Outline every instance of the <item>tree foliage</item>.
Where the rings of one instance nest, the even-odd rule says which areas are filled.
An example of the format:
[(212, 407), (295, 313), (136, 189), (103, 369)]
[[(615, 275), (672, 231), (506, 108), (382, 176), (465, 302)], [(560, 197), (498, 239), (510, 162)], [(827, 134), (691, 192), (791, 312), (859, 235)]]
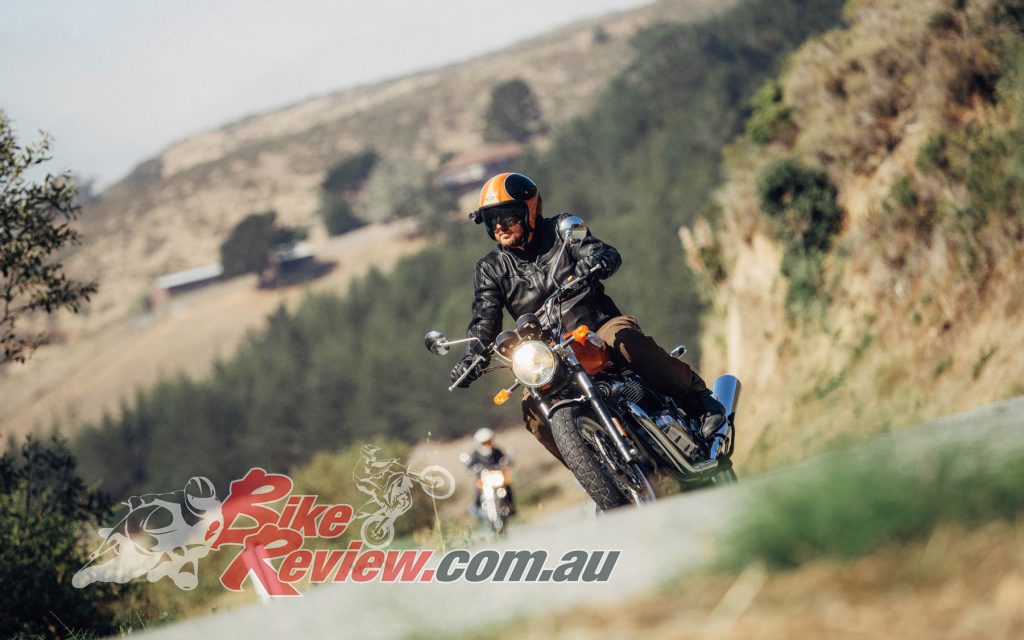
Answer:
[(0, 601), (0, 637), (62, 637), (70, 630), (107, 634), (116, 631), (117, 610), (137, 593), (138, 586), (97, 583), (85, 589), (73, 588), (71, 578), (88, 560), (89, 549), (99, 538), (86, 539), (101, 526), (109, 526), (110, 504), (98, 493), (88, 490), (76, 473), (76, 462), (63, 441), (56, 438), (46, 442), (28, 438), (17, 452), (9, 451), (0, 456), (0, 584), (4, 587)]
[(272, 250), (279, 247), (292, 245), (305, 235), (301, 229), (276, 226), (276, 211), (268, 211), (261, 213), (253, 213), (240, 221), (220, 247), (221, 262), (225, 277), (231, 277), (247, 273), (262, 273), (270, 263)]
[(484, 117), (485, 121), (484, 140), (490, 142), (503, 142), (508, 141), (525, 142), (535, 135), (544, 131), (545, 127), (539, 102), (529, 85), (522, 79), (517, 78), (495, 85), (492, 90), (490, 102)]
[(819, 297), (823, 284), (823, 260), (831, 246), (834, 236), (841, 230), (844, 214), (837, 201), (837, 190), (824, 172), (806, 167), (794, 159), (785, 159), (769, 165), (759, 177), (757, 187), (761, 208), (774, 224), (777, 237), (785, 249), (780, 271), (789, 281), (786, 303), (791, 317), (799, 316), (803, 310)]
[(352, 207), (356, 197), (380, 159), (376, 151), (371, 148), (342, 159), (330, 169), (321, 185), (321, 199), (320, 214), (330, 235), (339, 235), (360, 227), (364, 222), (356, 217)]
[(437, 184), (436, 173), (420, 162), (407, 158), (380, 162), (367, 181), (362, 196), (354, 207), (356, 216), (364, 222), (381, 222), (394, 219), (410, 217), (425, 219), (433, 219), (441, 215), (447, 215), (457, 204), (452, 194)]
[(49, 314), (64, 308), (76, 312), (97, 288), (95, 283), (81, 283), (69, 279), (57, 257), (62, 250), (79, 242), (79, 234), (70, 224), (78, 217), (80, 209), (75, 200), (76, 186), (69, 173), (58, 175), (49, 174), (39, 182), (34, 183), (25, 178), (25, 173), (49, 160), (50, 139), (45, 136), (39, 142), (23, 147), (19, 146), (6, 113), (0, 110), (0, 302), (3, 306), (0, 318), (0, 343), (3, 347), (3, 359), (0, 365), (14, 361), (23, 362), (44, 339), (41, 335), (26, 335), (17, 329), (18, 321), (40, 310)]

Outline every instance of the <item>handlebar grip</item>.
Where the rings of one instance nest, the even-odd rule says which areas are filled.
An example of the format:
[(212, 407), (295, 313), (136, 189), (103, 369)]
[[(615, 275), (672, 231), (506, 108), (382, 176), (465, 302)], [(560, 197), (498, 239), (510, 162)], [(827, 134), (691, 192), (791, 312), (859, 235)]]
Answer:
[(470, 365), (463, 373), (448, 389), (451, 392), (460, 385), (465, 378), (482, 362), (486, 359), (483, 355), (478, 355)]

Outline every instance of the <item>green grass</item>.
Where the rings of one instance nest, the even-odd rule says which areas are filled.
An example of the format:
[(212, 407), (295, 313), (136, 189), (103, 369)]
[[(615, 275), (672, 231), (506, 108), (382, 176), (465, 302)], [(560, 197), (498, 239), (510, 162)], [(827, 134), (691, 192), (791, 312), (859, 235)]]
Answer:
[(891, 454), (882, 458), (861, 456), (834, 462), (794, 479), (780, 480), (765, 486), (750, 502), (739, 523), (723, 545), (722, 565), (733, 569), (757, 561), (776, 568), (791, 568), (820, 557), (855, 558), (872, 552), (885, 544), (907, 542), (924, 536), (940, 524), (955, 522), (971, 527), (997, 519), (1016, 520), (1024, 511), (1024, 451), (1017, 451), (994, 460), (993, 454), (961, 447), (934, 452), (911, 464)]

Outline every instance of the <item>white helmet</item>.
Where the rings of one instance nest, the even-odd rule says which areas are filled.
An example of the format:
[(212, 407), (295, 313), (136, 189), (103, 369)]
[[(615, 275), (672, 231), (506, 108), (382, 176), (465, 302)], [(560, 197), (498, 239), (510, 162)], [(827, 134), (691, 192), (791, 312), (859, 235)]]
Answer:
[(483, 455), (490, 455), (492, 449), (491, 445), (495, 435), (493, 430), (489, 428), (481, 428), (476, 431), (474, 435), (474, 439), (477, 451)]

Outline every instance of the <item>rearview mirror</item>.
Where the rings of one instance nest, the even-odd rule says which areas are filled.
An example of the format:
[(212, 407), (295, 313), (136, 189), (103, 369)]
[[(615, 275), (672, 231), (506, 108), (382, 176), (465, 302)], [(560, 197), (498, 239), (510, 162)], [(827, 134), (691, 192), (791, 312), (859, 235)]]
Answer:
[(584, 221), (576, 215), (570, 215), (559, 221), (558, 232), (563, 241), (567, 239), (571, 243), (580, 242), (585, 238), (589, 230)]
[(450, 350), (450, 345), (448, 340), (445, 335), (437, 331), (429, 331), (424, 338), (424, 342), (427, 350), (436, 355), (446, 355)]

